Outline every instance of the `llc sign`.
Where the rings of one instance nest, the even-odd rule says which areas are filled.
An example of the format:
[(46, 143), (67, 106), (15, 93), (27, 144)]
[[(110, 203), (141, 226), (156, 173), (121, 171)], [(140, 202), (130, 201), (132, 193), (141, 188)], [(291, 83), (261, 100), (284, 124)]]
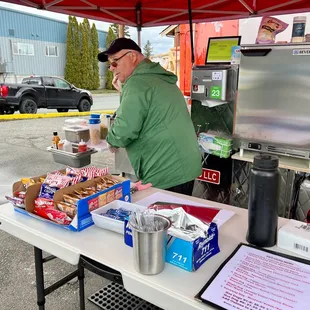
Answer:
[(219, 185), (220, 183), (220, 171), (213, 170), (209, 169), (203, 169), (202, 175), (197, 178), (198, 180), (210, 183)]

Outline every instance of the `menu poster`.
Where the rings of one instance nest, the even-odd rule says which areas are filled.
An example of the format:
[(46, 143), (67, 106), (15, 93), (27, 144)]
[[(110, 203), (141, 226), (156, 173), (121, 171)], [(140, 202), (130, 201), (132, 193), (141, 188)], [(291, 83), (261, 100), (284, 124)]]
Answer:
[(310, 309), (310, 261), (293, 257), (267, 250), (244, 244), (240, 244), (232, 254), (222, 265), (196, 297), (203, 302), (212, 306), (218, 309), (233, 310), (303, 310)]

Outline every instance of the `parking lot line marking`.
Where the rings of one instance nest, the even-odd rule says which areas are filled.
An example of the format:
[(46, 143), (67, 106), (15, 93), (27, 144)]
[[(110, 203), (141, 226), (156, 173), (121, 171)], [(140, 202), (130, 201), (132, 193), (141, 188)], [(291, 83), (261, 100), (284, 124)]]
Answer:
[(112, 114), (116, 111), (114, 110), (99, 110), (99, 111), (79, 112), (74, 112), (54, 113), (34, 114), (18, 114), (4, 115), (0, 115), (0, 121), (16, 120), (25, 119), (29, 119), (50, 118), (62, 117), (83, 116), (87, 116), (94, 113), (107, 114)]

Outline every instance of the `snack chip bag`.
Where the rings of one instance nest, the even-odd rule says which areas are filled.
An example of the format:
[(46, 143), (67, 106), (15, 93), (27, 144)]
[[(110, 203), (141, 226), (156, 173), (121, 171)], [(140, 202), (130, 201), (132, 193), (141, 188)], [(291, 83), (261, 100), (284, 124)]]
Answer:
[(256, 40), (256, 44), (268, 44), (275, 43), (275, 38), (277, 34), (284, 31), (288, 26), (286, 23), (276, 18), (272, 17), (263, 17), (261, 22)]

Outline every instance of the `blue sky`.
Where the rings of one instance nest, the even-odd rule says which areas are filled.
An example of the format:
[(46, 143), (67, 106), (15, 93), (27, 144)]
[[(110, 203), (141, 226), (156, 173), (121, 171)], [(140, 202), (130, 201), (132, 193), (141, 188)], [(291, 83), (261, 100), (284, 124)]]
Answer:
[[(145, 45), (147, 40), (148, 40), (152, 43), (154, 55), (155, 54), (166, 52), (173, 46), (173, 40), (174, 39), (160, 36), (159, 34), (165, 27), (150, 27), (148, 28), (143, 28), (141, 34), (142, 43), (142, 47)], [(63, 21), (68, 21), (68, 16), (63, 14), (39, 10), (33, 8), (12, 4), (0, 1), (0, 8), (2, 7), (16, 10), (34, 14), (51, 18)], [(95, 22), (97, 30), (108, 30), (109, 23), (102, 22), (93, 20), (88, 20), (91, 22)], [(131, 38), (136, 41), (137, 39), (137, 32), (135, 28), (130, 27)]]

